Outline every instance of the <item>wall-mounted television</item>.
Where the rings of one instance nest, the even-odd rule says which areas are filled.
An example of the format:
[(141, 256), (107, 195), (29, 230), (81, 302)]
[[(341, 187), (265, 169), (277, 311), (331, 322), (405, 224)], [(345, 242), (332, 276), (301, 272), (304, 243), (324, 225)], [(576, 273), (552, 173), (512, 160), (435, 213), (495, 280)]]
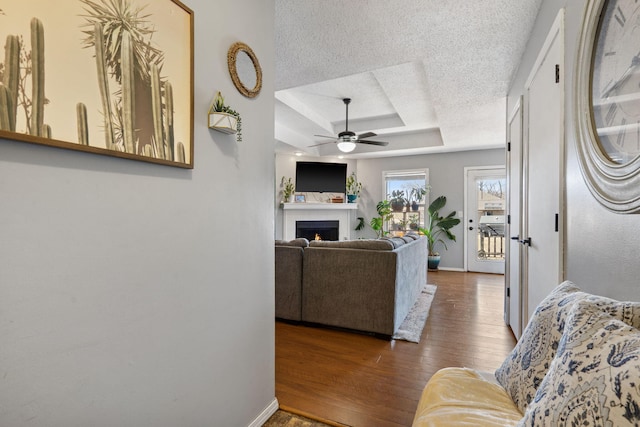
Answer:
[(296, 192), (316, 192), (339, 193), (345, 193), (346, 180), (347, 174), (347, 164), (339, 163), (307, 162), (296, 162), (296, 177), (295, 182)]

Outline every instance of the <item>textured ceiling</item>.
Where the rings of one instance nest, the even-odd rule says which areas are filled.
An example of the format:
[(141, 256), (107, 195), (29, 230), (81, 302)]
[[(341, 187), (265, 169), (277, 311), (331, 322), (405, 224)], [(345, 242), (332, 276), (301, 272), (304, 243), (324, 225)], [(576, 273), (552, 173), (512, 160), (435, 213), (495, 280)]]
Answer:
[[(349, 129), (357, 133), (372, 131), (379, 135), (375, 140), (389, 141), (388, 147), (359, 145), (350, 157), (366, 157), (400, 155), (505, 146), (505, 98), (511, 78), (521, 57), (542, 0), (406, 0), (398, 1), (374, 0), (276, 0), (276, 137), (279, 151), (299, 151), (316, 155), (340, 154), (332, 140), (313, 135), (334, 135), (345, 129), (345, 108), (341, 98), (352, 98), (349, 108)], [(323, 142), (329, 143), (318, 147), (309, 147)]]

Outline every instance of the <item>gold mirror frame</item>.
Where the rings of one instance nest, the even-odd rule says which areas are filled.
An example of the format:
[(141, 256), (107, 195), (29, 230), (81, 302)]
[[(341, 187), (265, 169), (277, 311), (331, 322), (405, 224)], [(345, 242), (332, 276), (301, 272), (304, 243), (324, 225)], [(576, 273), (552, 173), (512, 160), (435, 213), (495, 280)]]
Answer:
[(583, 20), (576, 63), (576, 75), (574, 95), (577, 157), (586, 184), (592, 194), (599, 203), (610, 211), (617, 213), (640, 213), (640, 157), (636, 157), (633, 161), (623, 164), (614, 163), (602, 151), (593, 120), (591, 100), (592, 57), (600, 14), (605, 0), (588, 0)]
[[(227, 56), (228, 68), (233, 82), (238, 91), (243, 95), (249, 98), (253, 98), (258, 95), (262, 87), (262, 71), (258, 60), (252, 49), (247, 44), (240, 42), (236, 42), (229, 48)], [(252, 62), (256, 76), (256, 85), (252, 88), (247, 88), (240, 79), (238, 75), (236, 64), (238, 52), (243, 52), (248, 55)]]

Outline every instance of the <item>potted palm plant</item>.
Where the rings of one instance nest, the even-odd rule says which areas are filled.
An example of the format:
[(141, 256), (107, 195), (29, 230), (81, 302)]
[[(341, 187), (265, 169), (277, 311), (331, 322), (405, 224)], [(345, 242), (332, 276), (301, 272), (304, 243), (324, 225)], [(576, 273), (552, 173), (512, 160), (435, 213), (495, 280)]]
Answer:
[(450, 212), (447, 216), (441, 216), (440, 211), (446, 204), (446, 196), (439, 196), (429, 205), (427, 213), (424, 228), (419, 228), (419, 231), (427, 237), (428, 247), (428, 266), (429, 270), (437, 270), (440, 262), (440, 255), (436, 250), (436, 246), (441, 243), (446, 250), (447, 248), (444, 238), (449, 240), (456, 241), (456, 236), (451, 232), (451, 228), (460, 223), (460, 219), (455, 217), (455, 211)]

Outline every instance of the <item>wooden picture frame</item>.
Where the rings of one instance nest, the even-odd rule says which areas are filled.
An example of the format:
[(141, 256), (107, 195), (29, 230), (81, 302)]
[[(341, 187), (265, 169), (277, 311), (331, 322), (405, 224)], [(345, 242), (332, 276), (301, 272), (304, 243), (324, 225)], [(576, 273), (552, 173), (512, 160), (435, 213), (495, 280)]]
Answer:
[[(5, 2), (0, 7), (0, 36), (5, 48), (0, 58), (0, 138), (184, 168), (193, 168), (193, 11), (177, 0), (125, 0), (114, 2), (110, 0), (22, 0), (18, 2)], [(124, 27), (122, 17), (129, 21)]]

